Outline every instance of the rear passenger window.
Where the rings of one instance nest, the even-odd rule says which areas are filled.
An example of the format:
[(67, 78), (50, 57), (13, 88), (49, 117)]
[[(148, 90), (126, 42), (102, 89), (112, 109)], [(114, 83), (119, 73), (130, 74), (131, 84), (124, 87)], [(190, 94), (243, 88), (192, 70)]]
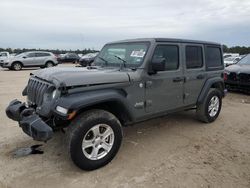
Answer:
[(178, 46), (172, 45), (158, 45), (154, 51), (153, 60), (158, 59), (165, 58), (166, 62), (165, 69), (165, 71), (172, 70), (177, 70), (179, 66), (179, 50)]
[(36, 53), (36, 57), (41, 57), (50, 56), (50, 54), (48, 53)]
[(50, 54), (48, 53), (43, 53), (43, 56), (50, 56)]
[(209, 68), (218, 68), (222, 67), (223, 63), (222, 65), (222, 60), (221, 49), (218, 47), (207, 47), (205, 52), (206, 54), (206, 66)]
[(203, 60), (202, 51), (202, 47), (198, 46), (186, 46), (186, 65), (187, 69), (191, 69), (200, 68), (203, 66)]

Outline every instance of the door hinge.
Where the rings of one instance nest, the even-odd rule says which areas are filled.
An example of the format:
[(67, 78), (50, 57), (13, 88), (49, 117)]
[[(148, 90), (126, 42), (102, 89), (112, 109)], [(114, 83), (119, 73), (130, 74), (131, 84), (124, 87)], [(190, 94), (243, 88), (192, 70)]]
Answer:
[(183, 95), (183, 99), (189, 98), (187, 97), (191, 94), (187, 93), (184, 93)]
[(152, 81), (146, 81), (145, 86), (147, 88), (151, 87), (153, 83)]
[(146, 100), (145, 103), (146, 108), (147, 107), (152, 106), (152, 100)]

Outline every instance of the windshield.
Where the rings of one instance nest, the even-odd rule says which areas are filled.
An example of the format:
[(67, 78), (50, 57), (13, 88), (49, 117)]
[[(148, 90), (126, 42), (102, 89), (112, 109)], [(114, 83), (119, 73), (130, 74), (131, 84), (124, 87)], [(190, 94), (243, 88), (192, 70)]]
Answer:
[(250, 54), (248, 54), (248, 55), (241, 59), (238, 63), (238, 64), (243, 65), (250, 65)]
[(135, 68), (140, 66), (142, 63), (146, 54), (149, 44), (150, 43), (144, 42), (129, 42), (131, 43), (127, 43), (111, 44), (105, 45), (94, 62), (94, 65), (116, 66), (120, 66), (122, 64), (126, 64), (126, 67), (131, 67)]
[(23, 53), (17, 54), (16, 57), (19, 57), (24, 56), (28, 53), (24, 52)]
[(6, 52), (2, 52), (1, 54), (0, 52), (0, 56), (3, 57), (7, 57), (7, 53)]
[(90, 58), (94, 57), (99, 53), (88, 53), (90, 54), (86, 54), (81, 57), (83, 58)]

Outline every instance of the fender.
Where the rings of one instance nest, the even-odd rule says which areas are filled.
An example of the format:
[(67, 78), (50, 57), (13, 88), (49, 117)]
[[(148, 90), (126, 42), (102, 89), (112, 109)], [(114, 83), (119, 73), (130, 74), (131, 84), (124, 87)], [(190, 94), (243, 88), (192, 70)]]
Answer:
[(133, 119), (133, 116), (126, 100), (126, 94), (123, 90), (115, 89), (102, 89), (104, 90), (87, 91), (89, 92), (78, 93), (67, 95), (64, 96), (58, 99), (58, 100), (55, 104), (54, 108), (55, 110), (56, 106), (60, 106), (69, 110), (74, 110), (78, 111), (84, 108), (103, 103), (108, 102), (117, 102), (128, 113), (129, 117)]
[(212, 78), (209, 78), (205, 83), (202, 89), (198, 98), (197, 103), (198, 104), (202, 103), (202, 102), (206, 96), (209, 90), (212, 86), (213, 84), (217, 83), (221, 83), (223, 87), (223, 93), (224, 91), (224, 80), (220, 77), (216, 77)]

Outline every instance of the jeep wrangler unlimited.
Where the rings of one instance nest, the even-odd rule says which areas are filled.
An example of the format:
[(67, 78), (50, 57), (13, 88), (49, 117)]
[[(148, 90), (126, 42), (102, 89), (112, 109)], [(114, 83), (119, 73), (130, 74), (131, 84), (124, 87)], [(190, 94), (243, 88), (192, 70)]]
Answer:
[(104, 46), (92, 65), (86, 68), (82, 67), (68, 68), (58, 67), (35, 71), (31, 76), (22, 94), (27, 97), (27, 102), (23, 103), (17, 100), (13, 100), (6, 109), (6, 113), (9, 118), (18, 122), (23, 131), (35, 140), (46, 141), (52, 137), (54, 131), (64, 129), (67, 137), (70, 157), (79, 168), (86, 170), (91, 170), (99, 168), (110, 162), (119, 150), (123, 138), (122, 126), (131, 124), (177, 111), (195, 108), (198, 119), (206, 123), (213, 122), (218, 116), (220, 112), (224, 93), (223, 71), (224, 69), (222, 48), (220, 44), (208, 42), (188, 40), (159, 38), (152, 39), (141, 39), (127, 40), (109, 43)]

